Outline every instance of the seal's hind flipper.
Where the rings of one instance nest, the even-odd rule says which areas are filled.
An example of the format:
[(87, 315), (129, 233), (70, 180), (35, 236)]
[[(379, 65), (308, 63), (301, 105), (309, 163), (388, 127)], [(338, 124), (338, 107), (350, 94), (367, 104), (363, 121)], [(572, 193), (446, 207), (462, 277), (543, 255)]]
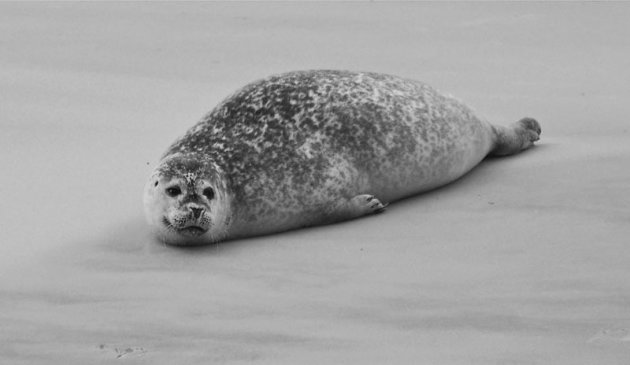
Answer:
[(494, 147), (490, 154), (494, 156), (502, 156), (515, 154), (520, 152), (533, 146), (534, 142), (538, 140), (541, 133), (541, 128), (539, 123), (533, 118), (524, 118), (507, 127), (492, 125), (492, 130), (494, 134)]

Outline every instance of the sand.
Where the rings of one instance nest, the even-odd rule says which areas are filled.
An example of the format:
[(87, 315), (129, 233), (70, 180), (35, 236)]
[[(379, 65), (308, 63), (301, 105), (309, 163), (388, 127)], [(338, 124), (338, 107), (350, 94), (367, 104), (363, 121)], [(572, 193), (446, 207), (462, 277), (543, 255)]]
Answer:
[[(1, 3), (0, 16), (0, 161), (2, 186), (0, 278), (0, 363), (13, 364), (244, 364), (628, 364), (630, 360), (630, 125), (628, 121), (630, 92), (630, 5), (619, 3), (338, 3)], [(277, 72), (313, 68), (333, 68), (385, 72), (422, 80), (463, 100), (492, 122), (509, 123), (527, 115), (538, 118), (544, 129), (539, 146), (516, 157), (487, 160), (459, 181), (444, 188), (391, 205), (385, 214), (346, 223), (194, 249), (167, 248), (151, 238), (142, 217), (141, 193), (146, 177), (166, 147), (219, 101), (245, 83)]]

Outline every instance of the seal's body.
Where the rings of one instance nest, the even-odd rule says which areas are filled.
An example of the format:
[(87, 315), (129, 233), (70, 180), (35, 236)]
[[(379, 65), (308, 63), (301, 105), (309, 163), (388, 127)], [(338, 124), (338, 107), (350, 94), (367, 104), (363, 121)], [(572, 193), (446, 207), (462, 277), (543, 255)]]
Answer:
[(509, 127), (494, 126), (476, 117), (471, 110), (457, 100), (442, 95), (423, 83), (382, 74), (339, 71), (304, 71), (273, 76), (246, 86), (222, 102), (168, 149), (145, 188), (145, 206), (148, 220), (164, 241), (174, 244), (203, 244), (233, 238), (271, 233), (307, 226), (336, 222), (384, 210), (383, 204), (444, 185), (462, 176), (489, 154), (503, 155), (516, 153), (531, 146), (541, 132), (536, 120), (525, 118)]

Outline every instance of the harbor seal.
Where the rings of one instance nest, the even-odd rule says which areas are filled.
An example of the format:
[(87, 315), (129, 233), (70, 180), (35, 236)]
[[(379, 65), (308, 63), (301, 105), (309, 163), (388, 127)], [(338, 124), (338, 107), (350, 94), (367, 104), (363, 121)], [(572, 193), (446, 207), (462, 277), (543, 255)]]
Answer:
[(159, 238), (168, 244), (185, 245), (207, 244), (229, 239), (268, 234), (303, 227), (337, 222), (380, 212), (391, 202), (442, 186), (459, 178), (489, 155), (511, 155), (528, 148), (539, 139), (541, 128), (535, 119), (525, 118), (508, 126), (493, 125), (479, 118), (460, 101), (443, 95), (424, 83), (385, 74), (328, 70), (292, 72), (273, 76), (247, 85), (224, 100), (168, 148), (146, 185), (144, 195), (146, 217)]

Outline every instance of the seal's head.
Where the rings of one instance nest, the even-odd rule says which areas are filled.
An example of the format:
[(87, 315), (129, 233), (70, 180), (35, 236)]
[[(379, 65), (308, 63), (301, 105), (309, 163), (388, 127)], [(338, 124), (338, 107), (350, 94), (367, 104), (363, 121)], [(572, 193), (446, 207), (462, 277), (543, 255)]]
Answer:
[(203, 161), (191, 154), (174, 154), (163, 159), (153, 173), (145, 187), (144, 196), (144, 203), (146, 218), (159, 238), (168, 244), (181, 245), (205, 244), (222, 240), (227, 234), (231, 219), (230, 196), (227, 191), (226, 181), (217, 166), (210, 161)]

